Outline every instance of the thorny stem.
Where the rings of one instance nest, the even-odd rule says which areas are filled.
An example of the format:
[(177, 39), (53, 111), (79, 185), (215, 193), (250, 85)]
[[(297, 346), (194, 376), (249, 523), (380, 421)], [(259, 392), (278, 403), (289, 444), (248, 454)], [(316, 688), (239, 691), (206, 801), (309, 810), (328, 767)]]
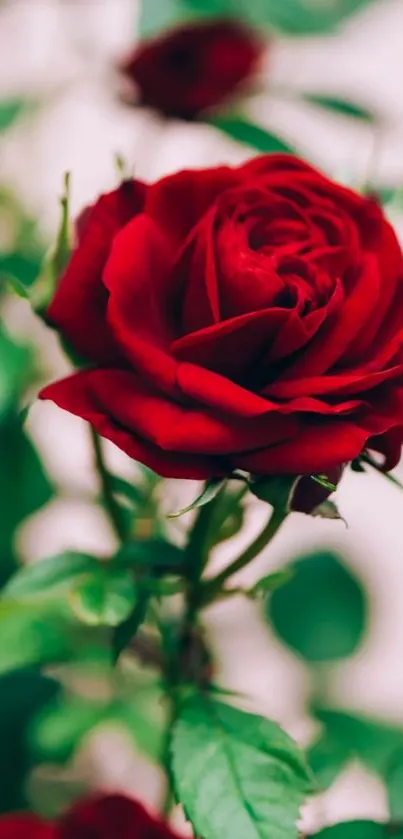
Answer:
[(114, 497), (112, 479), (105, 463), (101, 439), (91, 425), (90, 430), (95, 458), (95, 464), (100, 480), (104, 505), (114, 531), (119, 542), (123, 543), (126, 539), (126, 531), (125, 522), (120, 508)]

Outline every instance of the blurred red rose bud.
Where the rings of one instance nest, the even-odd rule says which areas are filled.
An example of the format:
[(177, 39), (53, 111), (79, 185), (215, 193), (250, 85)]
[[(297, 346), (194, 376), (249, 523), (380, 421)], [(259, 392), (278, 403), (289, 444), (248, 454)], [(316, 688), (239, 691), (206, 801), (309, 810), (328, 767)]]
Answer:
[(236, 22), (223, 20), (184, 26), (173, 30), (165, 35), (141, 44), (122, 64), (120, 69), (137, 91), (140, 103), (155, 109), (166, 116), (192, 120), (202, 112), (219, 106), (253, 75), (257, 68), (264, 46), (255, 33)]

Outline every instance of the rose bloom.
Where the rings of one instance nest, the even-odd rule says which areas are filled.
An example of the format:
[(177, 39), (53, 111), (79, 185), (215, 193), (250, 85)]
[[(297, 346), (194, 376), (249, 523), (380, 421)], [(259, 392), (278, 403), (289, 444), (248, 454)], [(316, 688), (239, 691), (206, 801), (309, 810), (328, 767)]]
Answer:
[(180, 172), (149, 186), (132, 179), (101, 198), (80, 218), (76, 247), (49, 309), (48, 318), (75, 350), (87, 360), (88, 367), (45, 388), (41, 396), (90, 422), (99, 433), (162, 476), (194, 478), (228, 475), (236, 468), (258, 475), (328, 473), (357, 457), (367, 447), (382, 453), (383, 468), (393, 468), (399, 459), (403, 434), (403, 258), (395, 234), (377, 204), (332, 181), (300, 160), (286, 154), (258, 157), (237, 168), (224, 167)]
[(159, 37), (141, 44), (119, 67), (133, 88), (137, 89), (141, 103), (157, 110), (167, 116), (191, 120), (203, 111), (212, 109), (226, 100), (256, 72), (263, 50), (263, 44), (254, 32), (234, 21), (219, 20), (196, 25), (185, 25)]
[(65, 814), (56, 822), (45, 822), (34, 814), (8, 815), (0, 817), (0, 839), (178, 839), (166, 824), (151, 817), (139, 803), (120, 795), (109, 795), (102, 797), (95, 797), (81, 802)]

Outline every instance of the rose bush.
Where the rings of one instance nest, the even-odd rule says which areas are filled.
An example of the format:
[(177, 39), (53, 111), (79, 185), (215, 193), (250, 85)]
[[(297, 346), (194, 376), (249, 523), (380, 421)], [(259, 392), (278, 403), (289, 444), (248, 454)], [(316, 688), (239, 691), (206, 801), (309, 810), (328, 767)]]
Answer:
[(366, 446), (383, 453), (385, 470), (394, 466), (399, 459), (403, 434), (403, 257), (395, 235), (376, 203), (335, 183), (300, 160), (283, 154), (257, 158), (239, 167), (180, 172), (149, 186), (134, 180), (101, 197), (79, 220), (77, 245), (49, 309), (49, 320), (88, 362), (88, 367), (46, 388), (41, 395), (89, 421), (98, 432), (163, 476), (199, 478), (229, 474), (235, 467), (258, 474), (323, 474), (357, 457)]
[(0, 839), (50, 839), (116, 839), (164, 839), (175, 839), (175, 835), (166, 824), (150, 816), (142, 805), (122, 795), (109, 795), (85, 800), (76, 805), (55, 823), (47, 822), (32, 814), (8, 815), (0, 818)]
[(263, 44), (254, 32), (234, 21), (222, 20), (182, 26), (160, 37), (141, 44), (122, 64), (120, 68), (132, 87), (137, 91), (140, 103), (160, 111), (163, 115), (190, 120), (224, 102), (230, 96), (256, 72), (263, 49)]

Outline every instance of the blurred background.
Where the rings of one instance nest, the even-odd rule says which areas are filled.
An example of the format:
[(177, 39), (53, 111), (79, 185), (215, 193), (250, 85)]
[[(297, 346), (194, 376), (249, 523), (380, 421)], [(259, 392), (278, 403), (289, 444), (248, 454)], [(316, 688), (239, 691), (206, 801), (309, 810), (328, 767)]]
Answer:
[[(71, 172), (71, 204), (73, 216), (99, 193), (117, 184), (116, 155), (122, 156), (127, 170), (148, 181), (181, 168), (240, 162), (256, 152), (234, 141), (208, 124), (165, 121), (147, 109), (127, 106), (122, 100), (122, 83), (116, 70), (117, 62), (134, 46), (140, 13), (134, 0), (2, 0), (0, 11), (0, 269), (3, 276), (36, 276), (43, 253), (57, 230), (64, 172)], [(243, 695), (246, 706), (274, 717), (304, 745), (317, 731), (305, 708), (313, 694), (329, 706), (365, 714), (403, 728), (403, 492), (375, 472), (364, 475), (349, 472), (336, 492), (339, 509), (349, 525), (294, 514), (269, 550), (258, 558), (245, 576), (251, 582), (305, 550), (338, 548), (351, 575), (359, 581), (358, 605), (351, 605), (349, 574), (341, 586), (337, 632), (358, 634), (347, 654), (328, 654), (306, 666), (312, 655), (281, 642), (281, 611), (291, 604), (272, 601), (273, 620), (279, 631), (270, 630), (263, 614), (270, 608), (239, 597), (206, 613), (206, 625), (216, 650), (219, 682)], [(294, 144), (302, 155), (341, 181), (359, 187), (363, 182), (390, 189), (393, 199), (386, 209), (400, 228), (399, 188), (403, 181), (403, 0), (380, 0), (366, 5), (330, 35), (271, 36), (262, 75), (246, 106), (248, 117)], [(50, 481), (58, 490), (38, 511), (29, 510), (15, 531), (15, 544), (23, 561), (30, 562), (67, 550), (105, 554), (114, 547), (114, 537), (100, 507), (93, 503), (96, 481), (88, 431), (85, 424), (48, 403), (36, 403), (30, 411), (26, 427), (44, 461)], [(137, 757), (125, 733), (112, 728), (98, 733), (95, 716), (82, 724), (67, 761), (48, 760), (45, 775), (53, 790), (66, 779), (79, 787), (90, 776), (91, 784), (131, 791), (156, 806), (162, 789), (159, 771)], [(372, 761), (358, 763), (353, 755), (328, 791), (308, 807), (304, 816), (306, 828), (343, 818), (387, 818), (387, 792)], [(2, 316), (14, 340), (30, 347), (24, 362), (27, 366), (35, 351), (36, 376), (24, 401), (34, 401), (39, 381), (47, 381), (70, 369), (54, 335), (35, 318), (27, 301), (3, 291)], [(379, 122), (355, 119), (311, 106), (285, 91), (311, 91), (353, 99), (381, 116)], [(220, 549), (212, 560), (219, 566), (260, 528), (265, 511), (257, 501), (248, 505), (246, 530)], [(322, 600), (324, 617), (332, 611), (334, 589), (331, 572), (316, 592), (314, 576), (306, 581), (308, 613)], [(163, 496), (166, 509), (178, 509), (197, 493), (197, 486), (171, 481)], [(133, 466), (112, 446), (108, 446), (109, 463), (119, 474), (130, 477)], [(16, 117), (11, 119), (2, 103), (15, 103)], [(30, 795), (44, 796), (33, 780)]]

